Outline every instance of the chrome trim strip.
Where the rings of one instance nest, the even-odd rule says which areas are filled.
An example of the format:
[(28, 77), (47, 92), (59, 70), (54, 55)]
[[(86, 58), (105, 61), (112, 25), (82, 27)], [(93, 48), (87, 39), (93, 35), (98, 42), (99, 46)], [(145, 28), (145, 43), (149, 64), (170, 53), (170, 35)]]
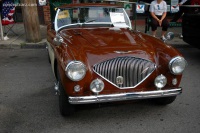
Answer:
[(167, 97), (174, 96), (178, 95), (182, 93), (182, 89), (180, 86), (179, 88), (164, 90), (159, 90), (143, 92), (138, 92), (124, 93), (116, 94), (100, 95), (86, 96), (74, 97), (70, 96), (69, 99), (69, 103), (72, 104), (83, 104), (100, 103), (108, 102), (123, 101), (130, 100), (143, 99), (154, 98)]
[(134, 52), (132, 51), (114, 51), (115, 53), (120, 54), (124, 54)]
[[(130, 19), (128, 19), (129, 24), (129, 28), (132, 29), (132, 25)], [(123, 10), (127, 18), (129, 18), (129, 17), (125, 9), (123, 7)]]
[(57, 18), (60, 11), (60, 9), (58, 9), (56, 13), (55, 19), (54, 22), (54, 26), (56, 33), (59, 29), (57, 25)]

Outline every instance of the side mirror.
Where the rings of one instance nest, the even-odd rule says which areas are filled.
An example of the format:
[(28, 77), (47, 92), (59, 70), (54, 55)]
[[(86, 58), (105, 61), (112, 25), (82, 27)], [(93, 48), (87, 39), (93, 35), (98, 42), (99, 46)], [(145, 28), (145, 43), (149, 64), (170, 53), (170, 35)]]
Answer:
[(168, 32), (166, 36), (166, 39), (169, 41), (173, 39), (174, 37), (174, 33), (172, 32)]
[(62, 44), (64, 40), (63, 39), (59, 34), (56, 34), (56, 36), (53, 41), (54, 43), (54, 44), (58, 45), (58, 46)]

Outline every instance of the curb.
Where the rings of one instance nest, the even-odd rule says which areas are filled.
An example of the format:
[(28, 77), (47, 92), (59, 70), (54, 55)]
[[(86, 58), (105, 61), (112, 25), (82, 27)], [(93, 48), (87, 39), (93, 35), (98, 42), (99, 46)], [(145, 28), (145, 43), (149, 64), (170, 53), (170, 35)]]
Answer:
[(37, 43), (26, 43), (22, 45), (21, 44), (21, 49), (45, 49), (47, 44), (46, 41), (46, 39), (43, 39), (43, 40)]
[(45, 49), (46, 47), (46, 43), (47, 45), (46, 40), (47, 39), (43, 39), (42, 41), (35, 43), (30, 43), (26, 42), (22, 43), (6, 44), (0, 44), (0, 49)]

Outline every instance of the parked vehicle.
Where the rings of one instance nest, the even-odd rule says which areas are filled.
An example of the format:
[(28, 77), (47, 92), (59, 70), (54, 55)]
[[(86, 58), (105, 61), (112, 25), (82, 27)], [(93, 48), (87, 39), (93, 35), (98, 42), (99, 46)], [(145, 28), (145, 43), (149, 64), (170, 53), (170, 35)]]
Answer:
[[(173, 102), (177, 96), (182, 92), (182, 88), (179, 85), (181, 81), (182, 75), (187, 63), (183, 56), (175, 49), (161, 40), (141, 32), (133, 30), (128, 16), (123, 8), (117, 5), (103, 4), (97, 4), (71, 4), (62, 6), (58, 8), (55, 18), (54, 26), (49, 25), (47, 29), (47, 34), (49, 59), (51, 63), (52, 69), (57, 81), (55, 85), (55, 89), (59, 97), (59, 101), (60, 111), (63, 116), (69, 115), (74, 112), (75, 106), (73, 105), (85, 104), (102, 103), (141, 99), (153, 99), (156, 103), (165, 105)], [(169, 33), (168, 38), (170, 39), (173, 34)]]
[(184, 13), (182, 21), (182, 28), (183, 40), (189, 44), (195, 47), (200, 48), (200, 44), (199, 40), (200, 36), (200, 0), (191, 0), (191, 5), (193, 6), (184, 7), (187, 8), (187, 12)]

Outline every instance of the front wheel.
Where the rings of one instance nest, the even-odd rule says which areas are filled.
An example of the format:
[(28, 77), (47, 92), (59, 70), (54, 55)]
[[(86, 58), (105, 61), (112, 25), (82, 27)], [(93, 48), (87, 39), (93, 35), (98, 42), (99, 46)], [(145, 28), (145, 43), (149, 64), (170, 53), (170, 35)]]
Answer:
[(158, 98), (152, 99), (156, 104), (163, 105), (171, 104), (176, 98), (176, 96), (172, 96), (170, 97)]
[(75, 110), (73, 105), (71, 105), (68, 101), (68, 97), (65, 92), (63, 87), (59, 81), (59, 106), (60, 112), (62, 116), (68, 116), (72, 114), (73, 114), (74, 110)]
[(49, 52), (48, 53), (48, 61), (50, 65), (51, 63)]
[(60, 112), (62, 116), (68, 116), (74, 113), (75, 109), (74, 106), (69, 103), (67, 94), (66, 93), (62, 84), (59, 76), (59, 71), (58, 73), (58, 85), (59, 93), (58, 91), (59, 99), (59, 106)]

